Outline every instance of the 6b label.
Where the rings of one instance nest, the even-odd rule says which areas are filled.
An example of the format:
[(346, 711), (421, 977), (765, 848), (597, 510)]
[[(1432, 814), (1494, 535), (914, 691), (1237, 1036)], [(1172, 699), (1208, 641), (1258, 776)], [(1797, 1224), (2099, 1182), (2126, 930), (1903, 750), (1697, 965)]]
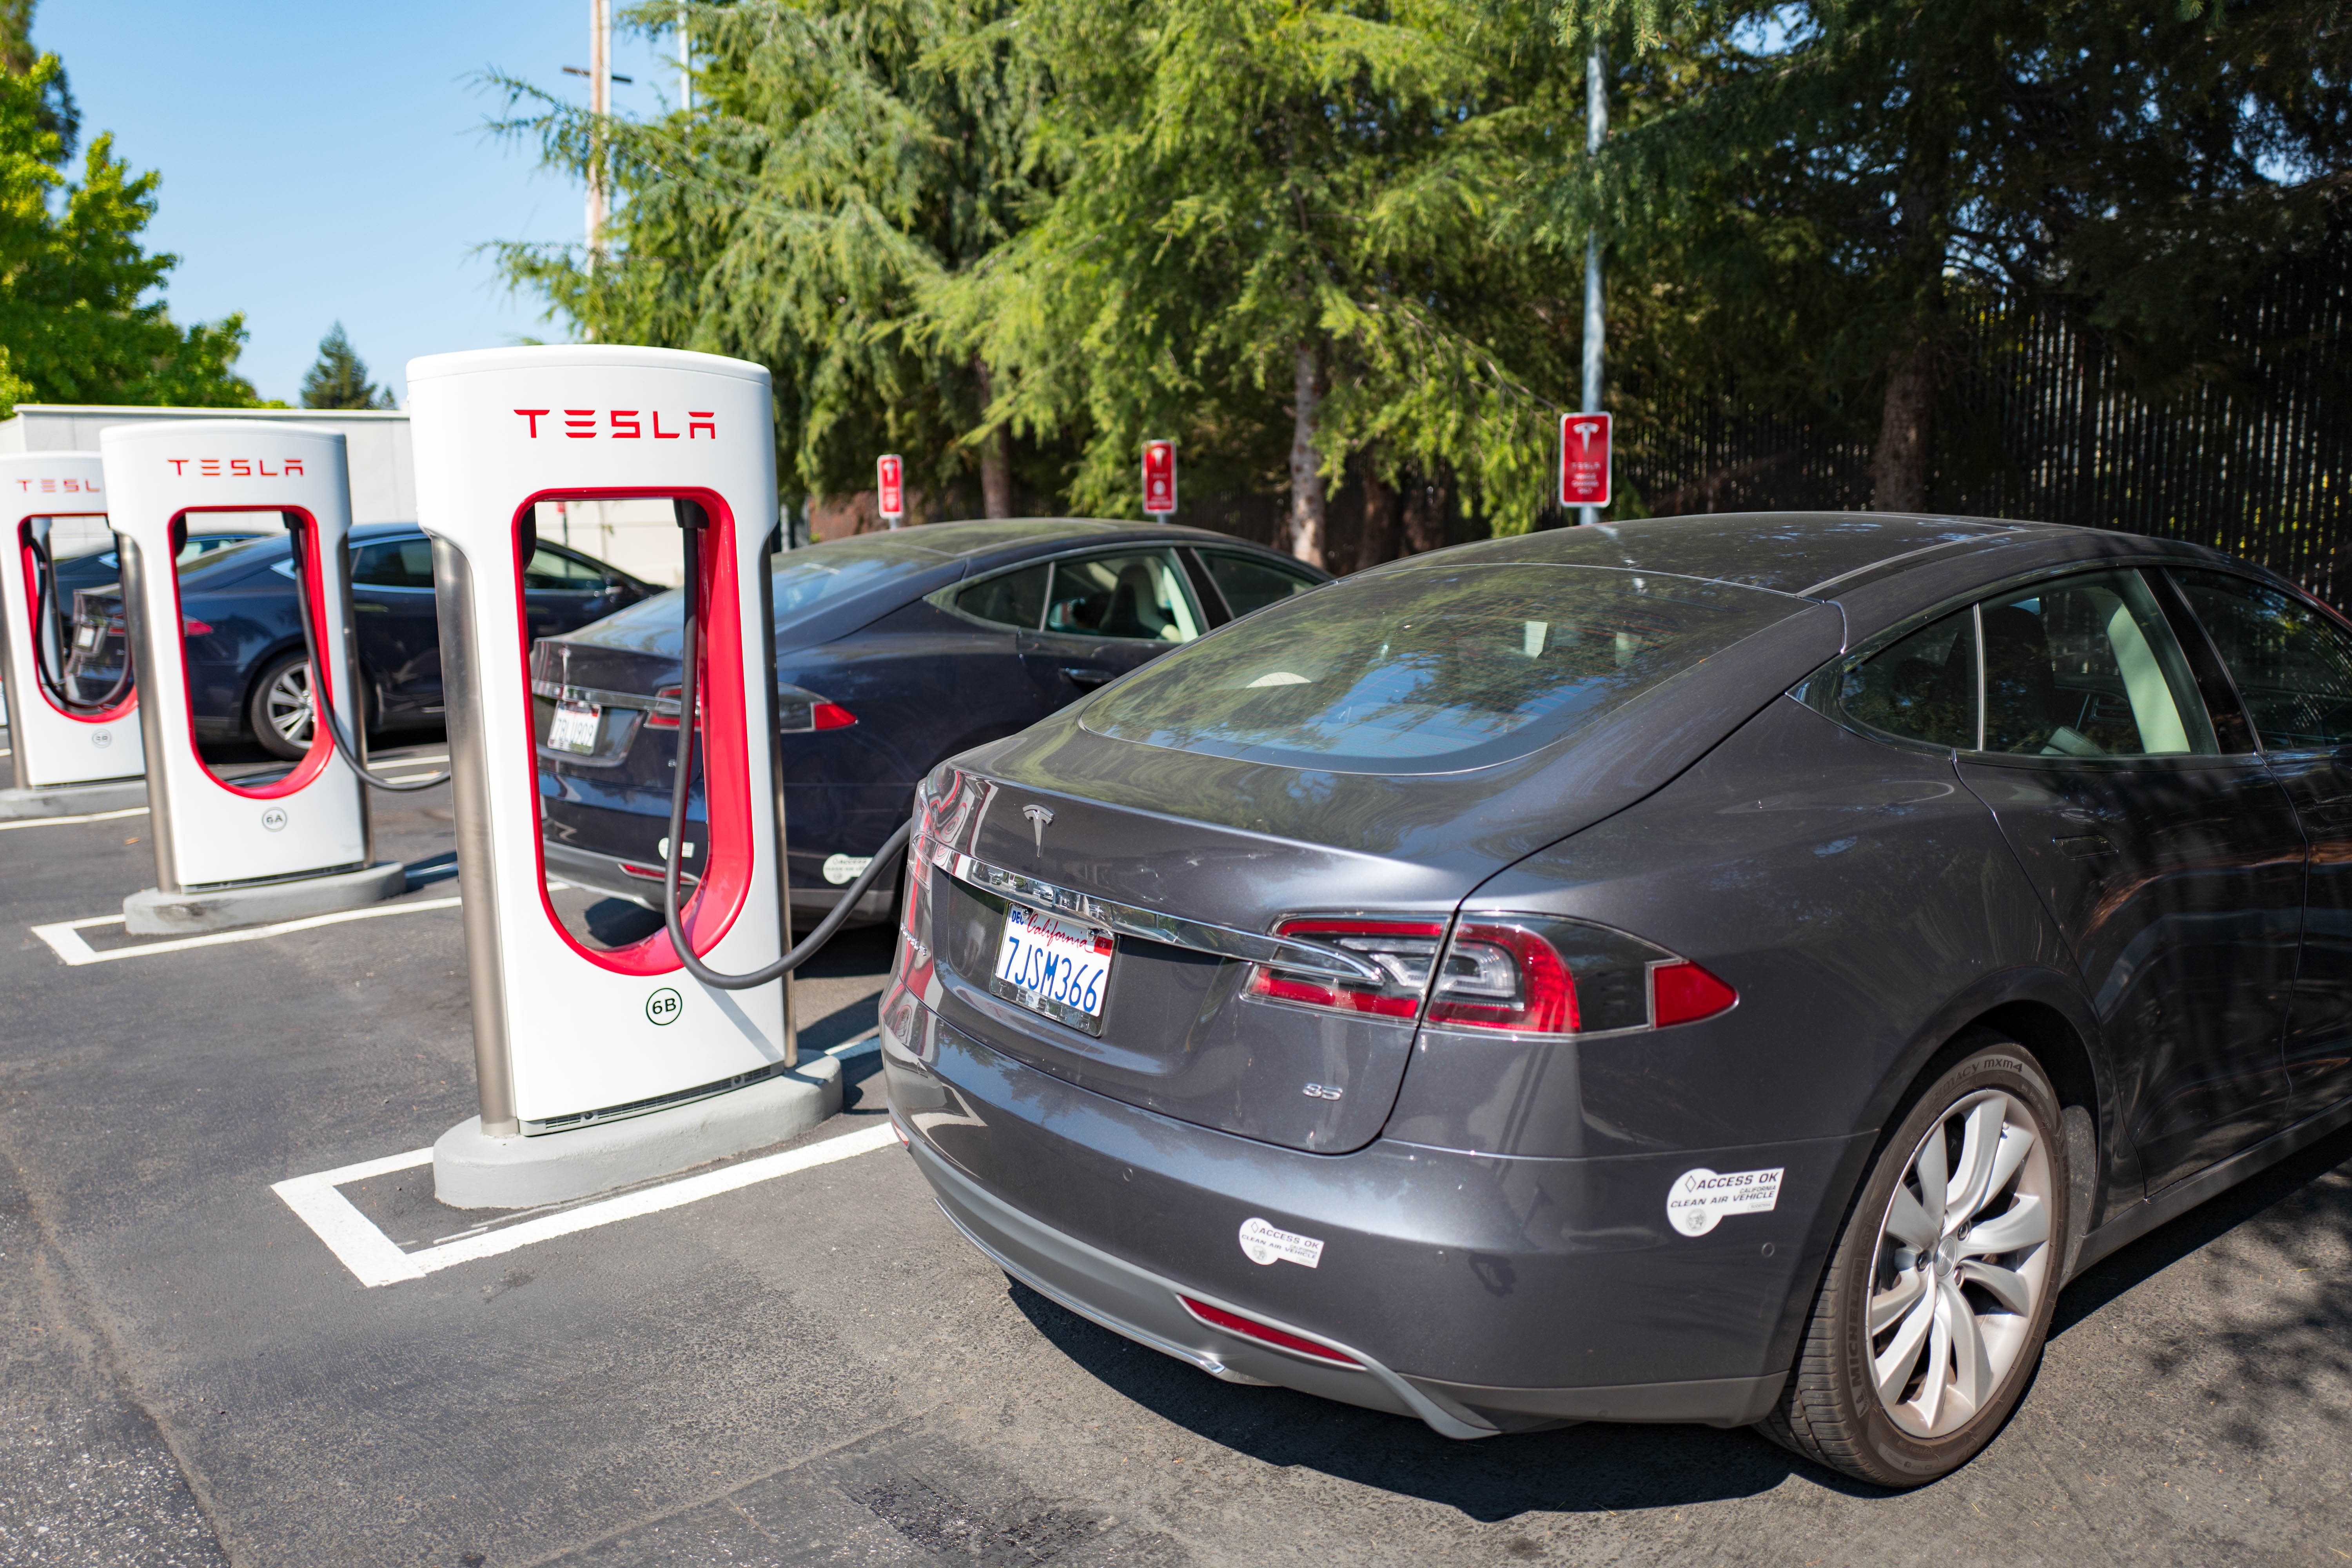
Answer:
[(675, 988), (664, 987), (652, 994), (646, 1005), (646, 1016), (651, 1023), (656, 1026), (666, 1026), (676, 1022), (682, 1014), (683, 998)]

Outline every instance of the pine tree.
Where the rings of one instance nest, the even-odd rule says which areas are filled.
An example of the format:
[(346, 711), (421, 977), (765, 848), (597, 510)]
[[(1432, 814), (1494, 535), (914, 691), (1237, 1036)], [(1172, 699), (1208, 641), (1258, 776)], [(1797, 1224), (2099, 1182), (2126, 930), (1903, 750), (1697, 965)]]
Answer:
[(389, 409), (394, 405), (389, 389), (380, 390), (369, 381), (367, 368), (352, 346), (339, 320), (320, 342), (319, 358), (304, 377), (300, 406), (310, 409)]

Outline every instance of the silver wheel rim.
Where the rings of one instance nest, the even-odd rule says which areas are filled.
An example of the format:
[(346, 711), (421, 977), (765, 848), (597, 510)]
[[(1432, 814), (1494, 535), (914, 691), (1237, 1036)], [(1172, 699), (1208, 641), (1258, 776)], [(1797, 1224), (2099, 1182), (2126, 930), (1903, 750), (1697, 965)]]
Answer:
[(1940, 1438), (1958, 1429), (1993, 1401), (2024, 1355), (2048, 1282), (2053, 1190), (2049, 1152), (2032, 1114), (2018, 1098), (1997, 1089), (1972, 1092), (1944, 1111), (1913, 1152), (1879, 1227), (1865, 1325), (1871, 1377), (1881, 1404), (1899, 1428), (1916, 1438)]
[(310, 741), (314, 714), (310, 690), (310, 668), (306, 661), (289, 666), (272, 680), (264, 697), (265, 718), (274, 731), (290, 745), (306, 748)]

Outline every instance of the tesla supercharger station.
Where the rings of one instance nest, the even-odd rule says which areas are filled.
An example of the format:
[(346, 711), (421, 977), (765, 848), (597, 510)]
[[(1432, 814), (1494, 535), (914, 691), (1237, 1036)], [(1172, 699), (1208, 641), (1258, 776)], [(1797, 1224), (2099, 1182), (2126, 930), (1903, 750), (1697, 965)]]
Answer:
[(158, 884), (124, 901), (129, 930), (150, 934), (219, 929), (365, 905), (401, 890), (405, 878), (398, 863), (373, 864), (368, 814), (360, 781), (336, 752), (326, 724), (315, 721), (309, 752), (280, 776), (257, 782), (224, 778), (198, 752), (194, 726), (186, 628), (173, 562), (193, 519), (218, 511), (277, 511), (296, 535), (314, 643), (328, 668), (312, 672), (313, 702), (333, 702), (350, 731), (359, 730), (359, 706), (344, 668), (349, 600), (344, 561), (350, 510), (344, 438), (338, 431), (224, 419), (110, 427), (100, 433), (104, 480), (120, 546), (124, 603), (136, 671)]
[[(716, 356), (635, 347), (585, 345), (486, 351), (423, 357), (407, 365), (420, 524), (433, 539), (481, 1114), (446, 1133), (435, 1149), (436, 1194), (457, 1207), (512, 1207), (573, 1197), (777, 1141), (813, 1127), (839, 1106), (838, 1062), (796, 1063), (784, 982), (724, 991), (696, 981), (663, 932), (624, 947), (593, 951), (564, 929), (548, 895), (542, 856), (531, 653), (520, 588), (541, 503), (633, 498), (689, 502), (707, 521), (698, 548), (705, 649), (698, 684), (707, 824), (682, 923), (693, 950), (711, 969), (744, 973), (777, 958), (786, 934), (765, 543), (777, 519), (770, 379), (764, 367)], [(593, 693), (547, 693), (593, 704)]]
[(0, 561), (0, 679), (5, 679), (16, 787), (0, 791), (0, 818), (90, 813), (137, 807), (146, 799), (135, 680), (110, 693), (84, 691), (66, 674), (73, 605), (49, 578), (51, 528), (63, 518), (103, 520), (107, 509), (99, 454), (54, 452), (0, 456), (0, 506), (5, 506), (5, 559)]

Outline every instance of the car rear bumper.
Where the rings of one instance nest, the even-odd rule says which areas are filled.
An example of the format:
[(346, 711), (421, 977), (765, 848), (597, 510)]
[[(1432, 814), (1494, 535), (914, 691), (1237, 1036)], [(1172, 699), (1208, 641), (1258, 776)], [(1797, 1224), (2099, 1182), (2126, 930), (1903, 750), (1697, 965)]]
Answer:
[[(1347, 1156), (1302, 1153), (1174, 1121), (1101, 1096), (1017, 1063), (946, 1027), (908, 991), (896, 988), (882, 1008), (886, 1080), (892, 1112), (948, 1217), (1008, 1272), (1085, 1318), (1231, 1381), (1268, 1383), (1421, 1419), (1445, 1436), (1475, 1436), (1583, 1419), (1746, 1425), (1768, 1414), (1780, 1392), (1816, 1279), (1870, 1137), (1603, 1160), (1507, 1160), (1381, 1141)], [(1722, 1172), (1782, 1168), (1781, 1199), (1772, 1212), (1723, 1217), (1706, 1236), (1683, 1237), (1665, 1222), (1665, 1195), (1679, 1175), (1700, 1167)], [(1317, 1267), (1250, 1261), (1238, 1238), (1246, 1219), (1322, 1241)], [(1338, 1351), (1359, 1367), (1335, 1366), (1202, 1321), (1184, 1298)]]

